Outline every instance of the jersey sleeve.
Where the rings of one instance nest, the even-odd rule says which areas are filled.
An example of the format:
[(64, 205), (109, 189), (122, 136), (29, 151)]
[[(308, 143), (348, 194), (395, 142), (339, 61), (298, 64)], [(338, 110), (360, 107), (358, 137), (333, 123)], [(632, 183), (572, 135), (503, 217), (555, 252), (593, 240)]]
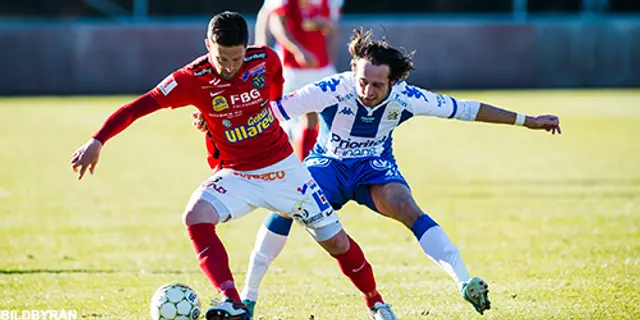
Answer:
[(107, 118), (99, 129), (92, 137), (104, 144), (110, 139), (124, 130), (132, 124), (136, 120), (161, 108), (151, 96), (148, 92), (133, 101), (124, 105), (121, 107)]
[(434, 117), (465, 120), (474, 120), (480, 105), (478, 102), (469, 100), (458, 100), (447, 95), (439, 94), (417, 87), (405, 83), (401, 89), (400, 95), (409, 100), (410, 111), (415, 115), (433, 116)]
[(283, 75), (283, 69), (282, 64), (276, 53), (271, 50), (269, 51), (270, 57), (270, 61), (271, 67), (274, 71), (273, 72), (273, 76), (271, 80), (269, 96), (270, 101), (275, 101), (281, 98), (283, 93), (284, 80)]
[(343, 94), (347, 84), (345, 84), (346, 79), (339, 75), (326, 78), (314, 83), (308, 84), (281, 99), (271, 103), (271, 107), (276, 117), (280, 120), (289, 120), (293, 117), (299, 116), (311, 112), (320, 112), (329, 106), (337, 104), (339, 95)]
[(190, 104), (189, 83), (191, 78), (183, 68), (174, 72), (168, 76), (149, 92), (150, 96), (163, 108), (176, 108), (185, 106)]
[(338, 21), (340, 18), (342, 14), (342, 8), (344, 4), (344, 0), (329, 0), (330, 19), (333, 21)]
[(273, 13), (283, 17), (286, 13), (287, 6), (288, 2), (288, 0), (265, 0), (262, 7), (266, 8), (269, 13)]

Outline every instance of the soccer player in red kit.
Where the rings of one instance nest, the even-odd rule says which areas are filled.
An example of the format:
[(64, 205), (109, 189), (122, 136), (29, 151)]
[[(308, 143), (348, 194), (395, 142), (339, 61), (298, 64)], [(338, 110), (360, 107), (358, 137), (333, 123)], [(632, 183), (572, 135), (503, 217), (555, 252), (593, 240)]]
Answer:
[(156, 87), (114, 112), (88, 142), (82, 146), (72, 155), (71, 164), (81, 180), (88, 169), (93, 175), (103, 144), (141, 117), (164, 108), (174, 108), (193, 105), (203, 114), (209, 131), (208, 142), (211, 151), (209, 163), (214, 171), (213, 175), (196, 189), (186, 207), (183, 218), (204, 274), (225, 298), (223, 302), (210, 308), (206, 314), (206, 320), (229, 319), (250, 319), (250, 313), (240, 301), (229, 266), (228, 255), (216, 231), (216, 225), (241, 217), (260, 207), (281, 212), (300, 223), (325, 250), (338, 261), (341, 270), (363, 294), (371, 316), (377, 319), (397, 319), (377, 291), (372, 269), (358, 245), (348, 236), (320, 188), (310, 175), (305, 165), (294, 155), (286, 135), (269, 107), (269, 101), (281, 96), (282, 87), (282, 67), (275, 53), (267, 47), (247, 47), (248, 31), (246, 21), (239, 13), (225, 12), (212, 17), (205, 42), (208, 53), (168, 76)]
[[(308, 84), (336, 74), (335, 66), (339, 40), (338, 26), (344, 0), (265, 0), (257, 16), (255, 29), (256, 39), (256, 44), (267, 44), (267, 30), (272, 33), (277, 43), (277, 48), (283, 62), (284, 94), (288, 94)], [(282, 124), (295, 146), (294, 151), (303, 159), (307, 157), (315, 144), (318, 132), (318, 115), (314, 112), (294, 118)]]

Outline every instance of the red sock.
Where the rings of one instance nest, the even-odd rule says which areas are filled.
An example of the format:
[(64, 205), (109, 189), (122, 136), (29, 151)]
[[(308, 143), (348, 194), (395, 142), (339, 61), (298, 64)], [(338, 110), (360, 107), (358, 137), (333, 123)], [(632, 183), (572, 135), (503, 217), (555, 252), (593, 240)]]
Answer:
[(189, 235), (199, 259), (201, 269), (215, 287), (222, 295), (240, 302), (241, 300), (237, 290), (235, 287), (232, 274), (230, 269), (228, 256), (223, 244), (217, 234), (215, 229), (215, 225), (208, 223), (202, 223), (187, 227)]
[(304, 129), (299, 140), (297, 141), (298, 145), (297, 146), (297, 150), (299, 150), (301, 159), (302, 160), (307, 157), (313, 148), (316, 142), (318, 133), (318, 127), (314, 128), (308, 128)]
[(337, 260), (343, 274), (347, 276), (352, 282), (363, 294), (365, 298), (367, 307), (370, 308), (377, 302), (385, 303), (376, 289), (376, 284), (372, 268), (366, 259), (361, 249), (355, 241), (349, 237), (350, 243), (349, 251), (333, 257)]

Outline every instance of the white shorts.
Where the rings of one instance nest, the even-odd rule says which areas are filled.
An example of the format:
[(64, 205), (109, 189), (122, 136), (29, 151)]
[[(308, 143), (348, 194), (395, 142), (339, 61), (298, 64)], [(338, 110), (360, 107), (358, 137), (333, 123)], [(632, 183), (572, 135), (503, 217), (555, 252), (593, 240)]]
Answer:
[[(317, 69), (302, 69), (283, 67), (283, 76), (285, 80), (283, 91), (285, 95), (300, 88), (310, 83), (321, 80), (323, 78), (336, 74), (336, 68), (331, 65)], [(300, 127), (301, 124), (300, 117), (294, 117), (287, 121), (280, 121), (282, 127), (288, 135), (291, 141), (298, 140), (302, 130)]]
[(192, 206), (197, 200), (204, 200), (211, 204), (216, 210), (220, 217), (220, 222), (225, 222), (239, 218), (251, 212), (257, 208), (264, 208), (283, 213), (308, 229), (313, 235), (313, 230), (333, 224), (339, 224), (339, 219), (322, 191), (310, 174), (305, 165), (293, 154), (283, 160), (266, 168), (250, 171), (240, 171), (229, 169), (221, 169), (199, 186), (192, 195), (188, 207)]

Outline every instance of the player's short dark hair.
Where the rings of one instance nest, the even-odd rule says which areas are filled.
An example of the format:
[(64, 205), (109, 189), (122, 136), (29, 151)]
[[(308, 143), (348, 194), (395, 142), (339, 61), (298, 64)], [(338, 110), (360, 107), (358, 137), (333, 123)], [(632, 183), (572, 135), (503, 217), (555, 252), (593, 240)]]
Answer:
[(242, 15), (236, 12), (225, 11), (216, 15), (210, 20), (207, 32), (207, 38), (211, 41), (219, 45), (227, 47), (238, 46), (240, 45), (247, 46), (249, 37), (249, 34), (246, 20), (242, 16)]
[(405, 80), (414, 69), (414, 65), (412, 59), (415, 51), (409, 53), (398, 50), (387, 43), (386, 40), (377, 40), (373, 39), (371, 29), (365, 32), (363, 28), (358, 29), (354, 29), (354, 33), (349, 44), (349, 51), (352, 57), (351, 64), (353, 68), (359, 59), (365, 59), (376, 65), (388, 65), (390, 70), (389, 81), (394, 82)]

